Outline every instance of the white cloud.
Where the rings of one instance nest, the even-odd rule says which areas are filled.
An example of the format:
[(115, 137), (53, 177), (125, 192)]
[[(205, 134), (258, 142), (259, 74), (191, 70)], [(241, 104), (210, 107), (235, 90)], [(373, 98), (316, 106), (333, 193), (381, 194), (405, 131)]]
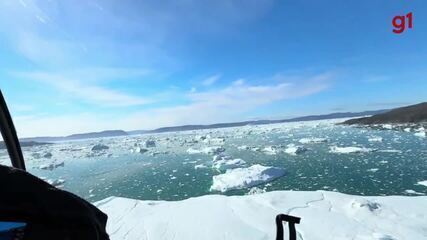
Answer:
[(221, 77), (218, 73), (217, 75), (212, 75), (214, 76), (209, 77), (202, 81), (202, 85), (206, 86), (210, 86), (216, 82)]
[(186, 93), (190, 103), (168, 107), (164, 107), (142, 111), (137, 111), (126, 115), (118, 114), (114, 112), (110, 113), (98, 114), (90, 113), (48, 117), (44, 116), (31, 120), (31, 127), (24, 124), (30, 120), (20, 121), (16, 124), (19, 131), (26, 136), (49, 135), (64, 135), (81, 132), (94, 131), (99, 131), (107, 129), (121, 129), (125, 130), (150, 129), (161, 127), (188, 124), (204, 124), (246, 120), (243, 116), (253, 110), (278, 101), (301, 98), (323, 91), (329, 87), (333, 78), (332, 74), (327, 73), (314, 76), (295, 82), (283, 82), (275, 84), (255, 85), (245, 84), (242, 80), (238, 84), (232, 83), (223, 89), (206, 91), (202, 92)]
[[(94, 79), (98, 80), (102, 79), (103, 73), (98, 76), (90, 74), (86, 76), (83, 71), (76, 76), (68, 76), (66, 74), (43, 72), (27, 72), (15, 73), (16, 76), (27, 79), (39, 81), (52, 87), (53, 87), (63, 93), (68, 94), (70, 98), (73, 98), (102, 106), (118, 107), (123, 106), (127, 106), (142, 105), (152, 103), (152, 99), (132, 95), (114, 90), (95, 84), (93, 79), (89, 79), (94, 76)], [(134, 75), (137, 71), (129, 70), (129, 74)], [(117, 72), (123, 72), (124, 75), (126, 71), (121, 69)], [(116, 72), (112, 69), (109, 69), (108, 72)], [(96, 73), (100, 69), (93, 71)]]

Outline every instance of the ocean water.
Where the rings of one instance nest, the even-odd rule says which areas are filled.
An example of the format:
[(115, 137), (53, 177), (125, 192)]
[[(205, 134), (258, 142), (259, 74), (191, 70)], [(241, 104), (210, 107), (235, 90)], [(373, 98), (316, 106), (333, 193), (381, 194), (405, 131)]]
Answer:
[[(28, 171), (35, 175), (47, 180), (64, 180), (56, 183), (59, 187), (72, 192), (92, 202), (111, 196), (116, 196), (148, 200), (179, 200), (209, 194), (243, 195), (249, 192), (249, 188), (231, 190), (223, 193), (210, 190), (214, 176), (226, 172), (211, 168), (214, 154), (201, 153), (189, 154), (188, 149), (203, 149), (213, 146), (219, 146), (226, 150), (223, 154), (242, 159), (247, 163), (241, 167), (248, 167), (255, 164), (285, 168), (285, 175), (273, 181), (261, 184), (257, 187), (266, 191), (283, 190), (307, 191), (326, 190), (358, 195), (427, 195), (427, 187), (417, 183), (427, 179), (427, 138), (415, 136), (413, 132), (359, 128), (334, 124), (343, 120), (318, 121), (278, 124), (155, 134), (86, 140), (23, 148)], [(370, 151), (355, 153), (337, 153), (330, 150), (334, 147), (359, 147)], [(288, 154), (284, 150), (290, 144), (303, 146), (307, 151), (294, 155)], [(312, 137), (323, 138), (328, 142), (302, 144), (299, 140)], [(92, 151), (92, 147), (98, 143), (109, 147), (105, 150)], [(4, 149), (0, 153), (0, 163), (8, 162)], [(274, 146), (278, 151), (273, 153), (261, 151), (266, 147)], [(64, 162), (50, 169), (40, 169), (47, 164)], [(145, 140), (154, 140), (155, 147), (144, 147)], [(147, 148), (145, 153), (135, 152), (139, 148)], [(194, 168), (202, 164), (205, 168)]]

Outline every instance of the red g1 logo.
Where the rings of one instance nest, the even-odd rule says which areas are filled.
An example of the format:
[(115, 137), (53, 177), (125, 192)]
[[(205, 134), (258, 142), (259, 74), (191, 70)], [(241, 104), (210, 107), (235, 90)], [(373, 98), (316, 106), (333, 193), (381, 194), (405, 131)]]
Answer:
[(392, 24), (394, 28), (393, 31), (394, 33), (399, 34), (403, 33), (406, 29), (406, 25), (409, 29), (412, 29), (413, 27), (413, 13), (411, 12), (404, 16), (395, 16), (392, 21)]

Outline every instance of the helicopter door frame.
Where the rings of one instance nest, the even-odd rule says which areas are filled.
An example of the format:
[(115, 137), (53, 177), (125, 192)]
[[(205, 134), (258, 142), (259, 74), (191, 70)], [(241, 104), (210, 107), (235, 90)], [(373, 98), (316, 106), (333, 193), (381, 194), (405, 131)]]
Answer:
[(0, 129), (3, 139), (11, 160), (13, 167), (26, 171), (25, 162), (21, 148), (13, 122), (5, 100), (2, 93), (0, 88)]

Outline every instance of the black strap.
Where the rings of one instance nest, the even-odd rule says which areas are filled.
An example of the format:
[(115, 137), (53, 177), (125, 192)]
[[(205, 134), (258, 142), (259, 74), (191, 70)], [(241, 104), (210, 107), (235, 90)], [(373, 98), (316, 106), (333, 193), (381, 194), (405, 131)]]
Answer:
[(295, 224), (299, 224), (301, 219), (301, 218), (296, 217), (288, 215), (282, 214), (280, 214), (276, 216), (276, 228), (277, 226), (276, 240), (284, 240), (284, 231), (282, 221), (288, 222), (289, 228), (289, 239), (292, 240), (296, 240), (296, 233)]
[(13, 122), (1, 90), (0, 91), (0, 128), (2, 136), (12, 162), (12, 166), (19, 169), (26, 170), (23, 156), (18, 138), (16, 132)]

